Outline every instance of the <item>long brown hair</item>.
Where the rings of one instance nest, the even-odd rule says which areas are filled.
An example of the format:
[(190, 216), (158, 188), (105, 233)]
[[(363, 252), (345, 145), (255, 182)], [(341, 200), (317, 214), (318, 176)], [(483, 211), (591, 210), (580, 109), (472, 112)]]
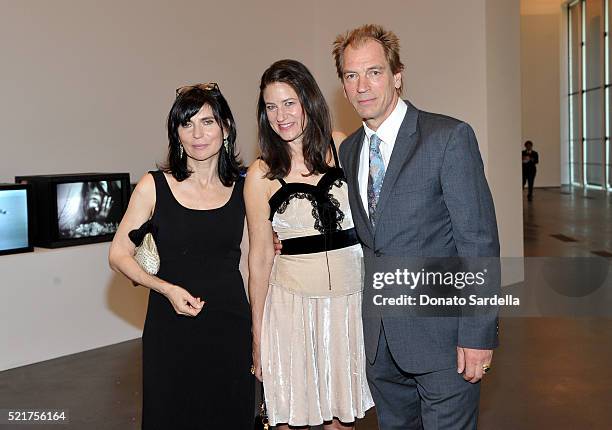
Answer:
[(268, 166), (267, 179), (285, 178), (291, 169), (291, 157), (289, 147), (272, 128), (268, 120), (263, 93), (266, 87), (270, 84), (280, 82), (291, 86), (298, 96), (304, 115), (307, 119), (307, 124), (303, 132), (303, 154), (306, 167), (310, 175), (324, 173), (328, 171), (330, 167), (326, 161), (331, 140), (331, 120), (329, 109), (321, 91), (310, 71), (301, 63), (294, 60), (287, 59), (275, 62), (263, 73), (261, 80), (257, 111), (258, 121), (258, 137), (261, 153), (261, 158)]

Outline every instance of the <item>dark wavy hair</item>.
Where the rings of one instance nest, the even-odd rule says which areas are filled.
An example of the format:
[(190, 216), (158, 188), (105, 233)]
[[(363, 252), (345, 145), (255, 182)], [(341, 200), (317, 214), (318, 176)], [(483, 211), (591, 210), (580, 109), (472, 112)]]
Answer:
[(228, 149), (221, 145), (218, 161), (218, 175), (224, 186), (230, 186), (237, 180), (244, 168), (235, 151), (235, 144), (237, 135), (235, 122), (232, 113), (226, 100), (219, 90), (207, 90), (194, 86), (181, 93), (174, 102), (170, 110), (167, 121), (168, 143), (168, 152), (166, 160), (159, 168), (165, 172), (171, 174), (176, 180), (180, 182), (188, 178), (193, 172), (188, 169), (186, 153), (181, 158), (179, 153), (180, 142), (178, 131), (179, 126), (184, 125), (205, 105), (210, 105), (216, 123), (223, 129), (227, 130)]
[(310, 175), (325, 173), (331, 167), (327, 164), (326, 159), (331, 141), (331, 119), (328, 106), (318, 85), (309, 70), (301, 63), (295, 60), (285, 59), (273, 63), (262, 75), (257, 109), (258, 125), (258, 137), (262, 160), (267, 164), (269, 170), (265, 177), (269, 179), (283, 178), (288, 175), (291, 165), (291, 157), (288, 145), (271, 127), (266, 112), (266, 107), (263, 95), (265, 88), (272, 83), (284, 83), (292, 87), (296, 93), (301, 104), (307, 123), (303, 133), (303, 153), (306, 166)]

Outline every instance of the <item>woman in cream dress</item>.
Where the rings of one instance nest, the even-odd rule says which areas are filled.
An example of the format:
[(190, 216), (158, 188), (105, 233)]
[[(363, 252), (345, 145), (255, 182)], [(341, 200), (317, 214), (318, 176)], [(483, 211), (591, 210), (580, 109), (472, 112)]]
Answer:
[[(361, 314), (362, 286), (362, 252), (353, 225), (348, 201), (346, 180), (338, 162), (337, 150), (331, 136), (331, 121), (326, 103), (313, 77), (305, 66), (294, 60), (281, 60), (269, 67), (262, 75), (258, 107), (259, 139), (262, 155), (249, 169), (245, 186), (245, 198), (250, 240), (249, 265), (249, 284), (253, 321), (253, 357), (255, 374), (264, 384), (266, 404), (270, 423), (281, 428), (324, 424), (324, 429), (350, 429), (373, 403), (366, 379)], [(282, 242), (282, 253), (275, 257), (272, 242), (274, 231)]]

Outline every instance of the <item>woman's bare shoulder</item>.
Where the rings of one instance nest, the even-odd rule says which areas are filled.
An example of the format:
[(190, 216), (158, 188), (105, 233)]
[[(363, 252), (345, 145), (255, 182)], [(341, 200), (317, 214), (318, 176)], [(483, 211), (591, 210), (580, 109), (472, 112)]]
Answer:
[(337, 149), (338, 148), (339, 148), (342, 142), (347, 138), (346, 134), (340, 131), (333, 131), (332, 134), (332, 138)]
[(267, 179), (266, 176), (270, 170), (267, 165), (262, 159), (258, 158), (247, 168), (247, 178), (251, 178), (252, 180), (257, 179)]
[(152, 198), (153, 200), (155, 197), (155, 182), (152, 174), (146, 172), (141, 178), (138, 182), (132, 194), (137, 194), (142, 197), (144, 197), (148, 200)]

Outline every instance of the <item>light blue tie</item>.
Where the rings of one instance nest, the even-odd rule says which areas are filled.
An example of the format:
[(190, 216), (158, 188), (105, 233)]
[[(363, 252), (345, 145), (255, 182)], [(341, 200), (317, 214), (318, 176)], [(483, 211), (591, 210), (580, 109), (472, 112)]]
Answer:
[(374, 227), (376, 222), (376, 209), (385, 174), (385, 167), (380, 148), (381, 139), (375, 134), (370, 137), (369, 144), (369, 171), (367, 187), (367, 198), (369, 215), (372, 226)]

